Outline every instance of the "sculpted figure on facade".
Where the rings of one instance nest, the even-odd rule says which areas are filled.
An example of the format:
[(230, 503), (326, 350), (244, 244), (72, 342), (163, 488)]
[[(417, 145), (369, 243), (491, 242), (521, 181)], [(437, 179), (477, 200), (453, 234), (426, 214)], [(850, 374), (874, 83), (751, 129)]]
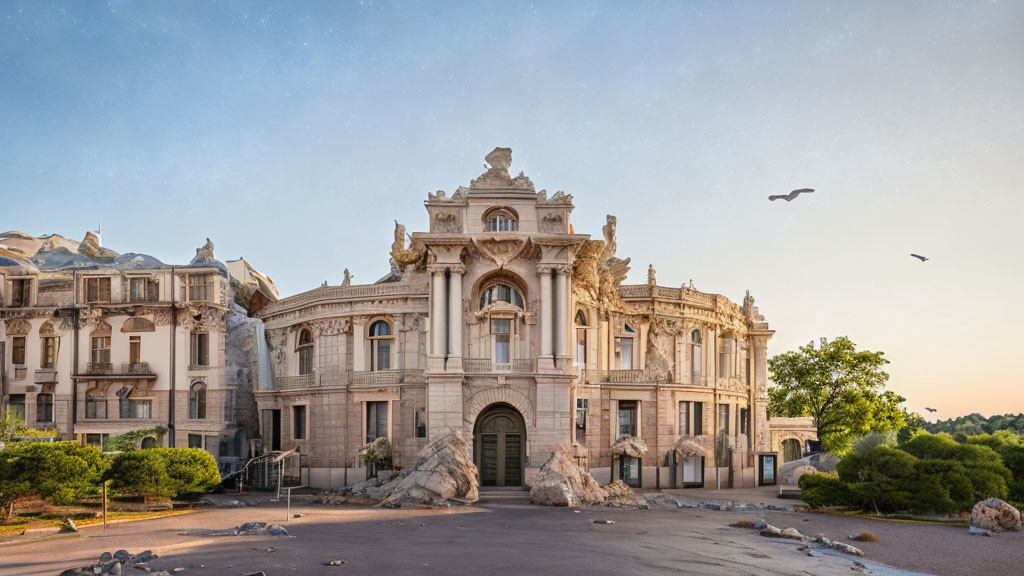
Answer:
[(352, 275), (350, 274), (349, 269), (345, 268), (343, 272), (343, 280), (341, 286), (346, 287), (351, 286)]
[(406, 266), (419, 263), (424, 256), (425, 250), (415, 241), (410, 242), (410, 246), (406, 249), (406, 228), (396, 220), (395, 225), (394, 239), (391, 251), (391, 257), (397, 265), (399, 270), (403, 270)]

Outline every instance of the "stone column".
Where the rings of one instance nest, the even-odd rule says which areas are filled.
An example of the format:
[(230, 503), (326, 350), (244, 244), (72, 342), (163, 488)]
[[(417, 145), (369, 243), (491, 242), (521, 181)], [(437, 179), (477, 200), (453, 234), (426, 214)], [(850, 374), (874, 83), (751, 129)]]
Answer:
[(570, 315), (568, 311), (568, 275), (569, 271), (567, 267), (560, 267), (556, 269), (555, 284), (555, 316), (554, 321), (555, 343), (554, 353), (557, 357), (567, 359), (559, 364), (564, 368), (568, 364), (567, 331)]
[(540, 283), (541, 315), (541, 343), (538, 361), (538, 371), (554, 370), (553, 345), (553, 337), (552, 333), (553, 323), (553, 309), (552, 280), (551, 275), (552, 267), (540, 265), (538, 269)]
[(447, 371), (462, 371), (463, 340), (462, 335), (464, 319), (462, 301), (463, 292), (462, 285), (462, 278), (465, 268), (461, 265), (452, 265), (450, 268), (448, 300), (448, 330), (449, 338)]
[(445, 267), (437, 265), (427, 267), (432, 276), (431, 301), (431, 309), (430, 313), (431, 323), (431, 341), (430, 354), (428, 360), (428, 371), (443, 371), (447, 340), (446, 331), (446, 319), (444, 313), (446, 299), (445, 280)]

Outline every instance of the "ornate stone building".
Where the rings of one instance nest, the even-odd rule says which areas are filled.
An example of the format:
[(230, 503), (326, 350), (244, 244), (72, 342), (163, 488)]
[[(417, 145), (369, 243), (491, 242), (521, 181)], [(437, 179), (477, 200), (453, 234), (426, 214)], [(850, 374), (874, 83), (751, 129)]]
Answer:
[(278, 297), (271, 281), (248, 266), (233, 263), (241, 276), (230, 275), (225, 265), (215, 259), (209, 239), (188, 265), (169, 266), (148, 255), (116, 253), (100, 245), (99, 235), (90, 231), (81, 243), (57, 235), (34, 237), (17, 231), (0, 236), (0, 405), (35, 428), (56, 428), (59, 437), (98, 445), (111, 436), (137, 430), (153, 431), (141, 439), (142, 445), (203, 447), (229, 465), (249, 452), (248, 436), (258, 433), (252, 388), (256, 377), (246, 354), (232, 364), (228, 352), (230, 341), (239, 350), (255, 347), (258, 321), (249, 318), (239, 303), (264, 305)]
[(577, 456), (602, 484), (619, 477), (636, 486), (667, 487), (690, 485), (753, 486), (760, 452), (771, 449), (766, 407), (766, 346), (772, 332), (748, 293), (741, 304), (696, 289), (692, 281), (682, 286), (659, 286), (652, 266), (645, 284), (623, 285), (631, 260), (616, 255), (616, 220), (609, 215), (600, 239), (573, 232), (573, 196), (537, 190), (526, 175), (510, 176), (511, 150), (499, 147), (486, 157), (490, 168), (464, 188), (427, 195), (428, 230), (409, 235), (396, 223), (391, 274), (371, 285), (323, 286), (264, 306), (257, 315), (265, 322), (272, 378), (260, 379), (256, 394), (265, 449), (300, 449), (307, 467), (305, 480), (315, 486), (338, 486), (363, 480), (368, 476), (357, 454), (361, 447), (382, 435), (392, 440), (395, 465), (412, 466), (416, 452), (431, 439), (457, 427), (471, 440), (483, 485), (528, 485), (557, 443), (574, 443)]

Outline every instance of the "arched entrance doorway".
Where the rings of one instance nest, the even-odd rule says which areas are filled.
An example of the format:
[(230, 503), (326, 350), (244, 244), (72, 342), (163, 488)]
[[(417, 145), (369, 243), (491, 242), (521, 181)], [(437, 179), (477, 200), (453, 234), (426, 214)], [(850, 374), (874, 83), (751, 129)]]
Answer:
[(481, 486), (521, 486), (523, 482), (523, 465), (526, 428), (522, 415), (512, 406), (505, 404), (493, 404), (480, 413), (474, 427), (474, 461), (479, 470)]
[(787, 439), (782, 442), (783, 462), (788, 462), (802, 458), (801, 447), (801, 442), (797, 439)]

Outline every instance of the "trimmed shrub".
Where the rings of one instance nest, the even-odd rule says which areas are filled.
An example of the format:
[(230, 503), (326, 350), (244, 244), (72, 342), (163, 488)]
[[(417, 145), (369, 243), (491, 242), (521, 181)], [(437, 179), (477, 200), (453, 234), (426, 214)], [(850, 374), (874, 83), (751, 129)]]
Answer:
[(808, 507), (813, 508), (832, 506), (846, 506), (850, 504), (850, 495), (847, 485), (836, 476), (818, 473), (803, 474), (798, 481), (801, 491), (801, 498)]
[(5, 507), (5, 518), (10, 519), (13, 515), (15, 500), (36, 493), (45, 500), (57, 505), (69, 505), (79, 498), (95, 494), (98, 490), (100, 480), (107, 464), (98, 449), (75, 442), (26, 442), (9, 444), (0, 453), (0, 506)]
[(106, 477), (112, 481), (111, 487), (118, 495), (127, 496), (137, 496), (147, 498), (172, 498), (175, 494), (171, 479), (167, 472), (166, 460), (153, 450), (121, 452), (115, 456)]
[(161, 448), (151, 450), (161, 456), (166, 463), (166, 468), (175, 496), (182, 497), (192, 496), (204, 493), (214, 488), (220, 484), (221, 478), (216, 461), (212, 455), (204, 450), (195, 448)]

